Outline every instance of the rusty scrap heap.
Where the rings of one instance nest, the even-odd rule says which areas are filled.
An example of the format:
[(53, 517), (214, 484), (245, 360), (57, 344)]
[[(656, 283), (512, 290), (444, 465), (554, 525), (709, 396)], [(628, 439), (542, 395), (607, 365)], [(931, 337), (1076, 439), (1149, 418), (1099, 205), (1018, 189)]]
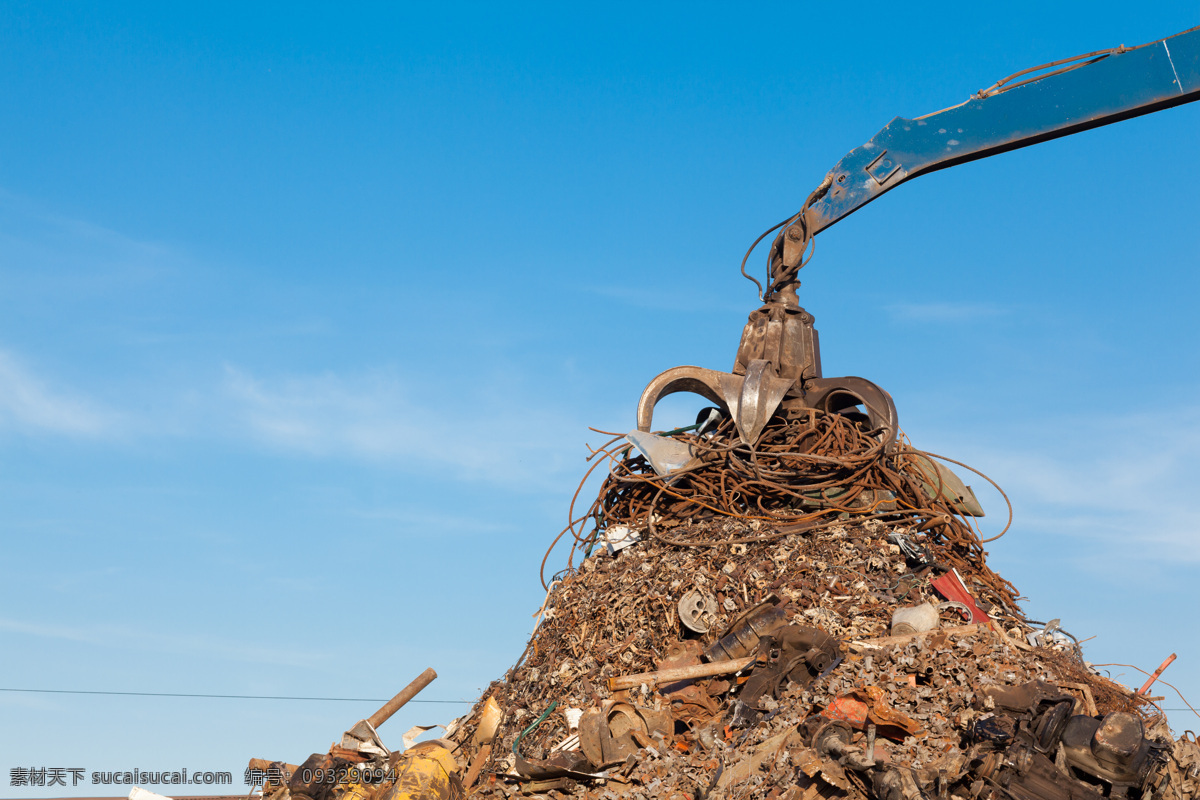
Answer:
[(517, 664), (441, 739), (389, 753), (366, 720), (328, 752), (280, 773), (263, 790), (273, 800), (399, 800), (458, 796), (702, 800), (749, 798), (883, 800), (1188, 800), (1200, 797), (1200, 750), (1193, 736), (1175, 739), (1151, 700), (1103, 677), (1085, 665), (1079, 645), (1066, 633), (1023, 616), (1014, 587), (987, 567), (982, 541), (969, 519), (982, 513), (971, 490), (935, 458), (900, 441), (886, 444), (861, 418), (813, 410), (788, 420), (776, 417), (753, 446), (744, 443), (728, 418), (712, 417), (713, 430), (619, 436), (591, 456), (611, 468), (591, 508), (563, 533), (574, 538), (569, 566), (550, 582), (537, 629)]

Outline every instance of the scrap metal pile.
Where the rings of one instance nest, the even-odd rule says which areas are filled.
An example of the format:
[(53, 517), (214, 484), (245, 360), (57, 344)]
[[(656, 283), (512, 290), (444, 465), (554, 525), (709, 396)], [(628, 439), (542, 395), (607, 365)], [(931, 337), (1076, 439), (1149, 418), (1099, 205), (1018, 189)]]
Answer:
[[(1056, 624), (1030, 621), (1019, 608), (1017, 589), (987, 566), (983, 539), (969, 520), (983, 514), (973, 493), (938, 458), (906, 444), (891, 394), (861, 377), (824, 378), (814, 317), (798, 305), (798, 272), (812, 257), (813, 237), (883, 193), (918, 175), (1200, 98), (1197, 72), (1173, 68), (1197, 60), (1199, 28), (1140, 47), (1098, 51), (1017, 72), (964, 102), (914, 120), (899, 117), (836, 164), (793, 216), (759, 236), (743, 258), (740, 271), (757, 285), (762, 306), (749, 315), (731, 373), (684, 365), (652, 379), (637, 404), (637, 429), (592, 452), (596, 466), (611, 466), (595, 503), (555, 539), (571, 535), (567, 568), (549, 581), (537, 628), (516, 665), (440, 738), (392, 753), (375, 729), (420, 687), (417, 682), (300, 767), (265, 762), (264, 797), (272, 800), (444, 800), (465, 795), (489, 797), (835, 800), (1200, 800), (1200, 749), (1193, 734), (1173, 740), (1164, 715), (1145, 694), (1157, 674), (1137, 693), (1103, 677), (1085, 663), (1079, 644)], [(689, 433), (651, 434), (656, 403), (675, 392), (693, 392), (717, 405)], [(775, 230), (764, 284), (744, 269), (755, 247)]]
[(263, 791), (272, 800), (384, 800), (514, 796), (707, 800), (733, 798), (924, 800), (1187, 800), (1200, 797), (1200, 748), (1192, 736), (1173, 740), (1163, 714), (1147, 699), (1086, 667), (1078, 644), (1063, 631), (1024, 618), (1013, 586), (987, 567), (983, 543), (968, 519), (979, 510), (973, 493), (930, 456), (899, 442), (886, 446), (862, 419), (814, 410), (791, 418), (776, 417), (753, 447), (740, 440), (727, 417), (692, 433), (618, 437), (592, 455), (612, 466), (594, 505), (567, 529), (575, 541), (568, 567), (551, 581), (538, 625), (518, 663), (439, 739), (391, 754), (374, 731), (385, 713), (359, 723), (328, 754), (316, 754), (299, 768), (276, 763)]

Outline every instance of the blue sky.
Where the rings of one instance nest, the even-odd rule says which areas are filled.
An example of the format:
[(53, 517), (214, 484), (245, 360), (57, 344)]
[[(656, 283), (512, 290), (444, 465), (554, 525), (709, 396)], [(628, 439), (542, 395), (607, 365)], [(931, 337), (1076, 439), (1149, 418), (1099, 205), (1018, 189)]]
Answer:
[[(588, 427), (629, 430), (640, 390), (659, 371), (682, 363), (728, 369), (755, 293), (736, 266), (754, 236), (795, 211), (828, 168), (892, 119), (943, 109), (1015, 70), (1093, 49), (1152, 40), (1200, 23), (1196, 3), (1123, 4), (1097, 2), (918, 8), (699, 4), (589, 7), (469, 5), (4, 4), (0, 26), (0, 460), (0, 688), (387, 698), (429, 665), (442, 675), (421, 697), (469, 701), (518, 656), (542, 597), (536, 569), (584, 469)], [(1154, 667), (1172, 651), (1180, 658), (1164, 676), (1198, 701), (1197, 537), (1200, 209), (1192, 160), (1200, 126), (1198, 103), (935, 174), (907, 184), (819, 236), (800, 300), (818, 319), (826, 375), (860, 374), (888, 389), (915, 444), (974, 464), (1008, 489), (1017, 511), (1012, 533), (990, 546), (991, 564), (1023, 591), (1034, 619), (1061, 618), (1094, 660)], [(250, 756), (300, 761), (375, 709), (375, 704), (0, 693), (0, 767), (53, 767), (230, 770), (238, 780)], [(449, 721), (464, 705), (411, 704), (382, 729), (393, 745), (409, 724)], [(657, 421), (690, 421), (687, 401), (667, 405)], [(981, 491), (994, 531), (1003, 523), (1002, 503)], [(121, 788), (79, 785), (53, 794), (122, 794)], [(1190, 713), (1171, 712), (1177, 729), (1200, 725)], [(50, 796), (50, 791), (9, 788), (2, 796)], [(1113, 667), (1119, 680), (1140, 686), (1140, 674)]]

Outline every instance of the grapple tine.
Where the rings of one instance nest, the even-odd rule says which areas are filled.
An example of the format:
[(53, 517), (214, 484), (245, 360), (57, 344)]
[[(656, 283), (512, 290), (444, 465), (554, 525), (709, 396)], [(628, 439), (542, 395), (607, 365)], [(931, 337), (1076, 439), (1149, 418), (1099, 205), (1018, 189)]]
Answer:
[(751, 314), (744, 330), (732, 374), (695, 366), (682, 366), (669, 369), (654, 378), (642, 393), (637, 410), (637, 429), (650, 432), (655, 407), (662, 398), (680, 392), (695, 393), (718, 405), (724, 414), (735, 422), (741, 441), (754, 446), (772, 417), (781, 410), (789, 418), (807, 409), (839, 414), (862, 405), (871, 426), (878, 431), (884, 448), (893, 449), (898, 431), (897, 411), (890, 395), (876, 384), (858, 377), (828, 378), (821, 377), (819, 346), (812, 316), (799, 306), (793, 287)]

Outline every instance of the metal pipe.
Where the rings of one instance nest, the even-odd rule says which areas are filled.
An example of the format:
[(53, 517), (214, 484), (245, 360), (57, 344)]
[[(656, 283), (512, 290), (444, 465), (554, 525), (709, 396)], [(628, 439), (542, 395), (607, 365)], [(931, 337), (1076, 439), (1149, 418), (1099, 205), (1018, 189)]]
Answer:
[(938, 635), (966, 635), (988, 629), (985, 622), (960, 626), (955, 626), (908, 634), (853, 641), (847, 645), (852, 652), (860, 652), (864, 650), (873, 650), (894, 645), (903, 645), (919, 637)]
[(610, 691), (637, 687), (644, 683), (650, 686), (682, 680), (714, 676), (737, 672), (754, 662), (756, 656), (751, 656), (740, 659), (668, 669), (625, 676), (610, 677), (607, 682)]
[(1137, 693), (1140, 695), (1146, 695), (1151, 687), (1163, 672), (1177, 657), (1175, 653), (1172, 653), (1159, 667), (1150, 677)]
[(437, 673), (432, 668), (428, 668), (366, 720), (373, 728), (377, 728), (414, 697), (437, 677)]

